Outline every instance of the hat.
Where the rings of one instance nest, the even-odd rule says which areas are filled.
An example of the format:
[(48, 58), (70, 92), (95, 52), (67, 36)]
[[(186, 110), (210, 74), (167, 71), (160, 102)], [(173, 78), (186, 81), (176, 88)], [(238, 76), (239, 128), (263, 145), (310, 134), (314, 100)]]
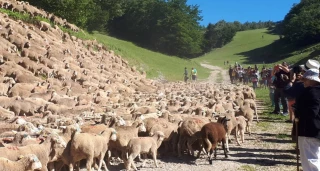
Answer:
[(320, 63), (316, 60), (309, 59), (306, 63), (305, 65), (300, 65), (301, 68), (305, 71), (306, 71), (313, 68), (315, 69), (319, 69), (320, 67)]
[(306, 71), (302, 77), (302, 78), (318, 82), (320, 83), (319, 73), (319, 69), (313, 69), (315, 68), (311, 69), (310, 69)]

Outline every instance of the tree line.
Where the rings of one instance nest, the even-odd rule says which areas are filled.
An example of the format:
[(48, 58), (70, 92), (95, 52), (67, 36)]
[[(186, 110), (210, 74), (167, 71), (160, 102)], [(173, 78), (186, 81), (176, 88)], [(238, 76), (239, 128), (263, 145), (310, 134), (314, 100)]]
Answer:
[(299, 46), (303, 46), (320, 42), (320, 0), (301, 0), (301, 2), (297, 4), (294, 4), (292, 8), (284, 18), (284, 20), (277, 25), (277, 32), (280, 33), (284, 40), (290, 43), (295, 44)]
[(256, 29), (270, 27), (274, 25), (273, 21), (261, 22), (249, 22), (241, 23), (237, 21), (233, 22), (227, 22), (223, 20), (213, 24), (211, 23), (206, 26), (199, 25), (202, 18), (198, 5), (188, 5), (186, 0), (93, 0), (26, 0), (31, 4), (66, 19), (70, 22), (75, 24), (80, 27), (89, 31), (96, 30), (106, 32), (111, 35), (119, 38), (131, 41), (143, 47), (166, 54), (189, 58), (195, 57), (210, 51), (215, 48), (219, 48), (230, 42), (238, 31)]

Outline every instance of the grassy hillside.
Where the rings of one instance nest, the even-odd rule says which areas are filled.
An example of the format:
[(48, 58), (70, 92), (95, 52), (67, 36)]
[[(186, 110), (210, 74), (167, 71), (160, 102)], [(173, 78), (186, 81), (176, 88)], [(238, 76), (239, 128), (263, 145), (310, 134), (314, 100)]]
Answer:
[(284, 42), (279, 40), (279, 36), (271, 33), (268, 29), (259, 29), (257, 30), (253, 30), (238, 32), (234, 38), (232, 42), (221, 48), (213, 50), (213, 51), (193, 60), (197, 62), (203, 62), (205, 61), (211, 64), (224, 67), (224, 61), (228, 60), (233, 64), (236, 62), (243, 64), (245, 66), (257, 64), (261, 65), (265, 63), (270, 66), (274, 64), (279, 62), (286, 61), (292, 64), (297, 63), (304, 63), (307, 59), (316, 57), (316, 56), (320, 55), (320, 44), (316, 44), (308, 47), (301, 48), (297, 48), (291, 45), (288, 45)]
[(129, 61), (133, 65), (137, 66), (138, 69), (145, 70), (149, 78), (155, 78), (163, 76), (168, 80), (182, 80), (183, 78), (184, 67), (187, 67), (190, 71), (192, 66), (193, 67), (197, 68), (199, 75), (199, 79), (203, 79), (209, 77), (209, 71), (206, 69), (200, 66), (198, 62), (192, 60), (184, 59), (179, 58), (174, 56), (168, 56), (139, 47), (132, 43), (114, 38), (106, 35), (95, 32), (91, 35), (111, 49)]

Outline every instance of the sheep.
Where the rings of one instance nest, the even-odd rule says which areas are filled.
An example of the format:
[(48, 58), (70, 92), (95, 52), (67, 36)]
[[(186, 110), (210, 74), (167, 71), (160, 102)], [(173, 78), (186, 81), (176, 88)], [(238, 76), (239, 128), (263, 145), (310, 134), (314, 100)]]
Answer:
[(52, 26), (48, 23), (44, 21), (39, 21), (39, 23), (38, 23), (40, 27), (38, 28), (42, 31), (49, 31), (51, 27)]
[(1, 147), (0, 150), (0, 157), (4, 157), (10, 160), (17, 160), (20, 155), (35, 154), (38, 158), (40, 161), (42, 165), (42, 169), (40, 170), (47, 171), (47, 163), (51, 160), (49, 159), (54, 157), (54, 151), (58, 148), (64, 148), (66, 147), (66, 143), (59, 137), (52, 135), (51, 135), (41, 144), (33, 144), (22, 147), (15, 148), (11, 149), (12, 148)]
[(169, 143), (173, 148), (172, 150), (175, 154), (176, 152), (176, 146), (178, 138), (178, 124), (176, 124), (168, 122), (164, 125), (160, 124), (155, 124), (151, 129), (149, 133), (149, 135), (153, 135), (156, 132), (160, 131), (164, 133), (165, 151), (164, 151), (165, 153), (168, 152)]
[(35, 154), (29, 154), (25, 156), (21, 156), (19, 160), (17, 161), (12, 161), (8, 159), (1, 157), (0, 158), (0, 164), (1, 166), (0, 171), (15, 171), (32, 170), (37, 170), (42, 168), (42, 165), (38, 158)]
[(138, 132), (146, 132), (146, 129), (144, 123), (140, 121), (136, 121), (130, 126), (116, 126), (115, 128), (117, 132), (118, 139), (114, 142), (110, 142), (110, 151), (112, 151), (112, 149), (115, 149), (120, 151), (122, 155), (122, 159), (125, 159), (125, 153), (127, 145), (130, 139), (134, 137), (138, 137)]
[(250, 105), (250, 103), (246, 103), (244, 104), (240, 104), (240, 107), (239, 108), (235, 113), (236, 116), (243, 116), (248, 120), (247, 123), (246, 130), (249, 134), (250, 136), (251, 134), (251, 124), (253, 120), (254, 114), (254, 109), (253, 111)]
[(87, 159), (87, 162), (86, 167), (88, 171), (91, 171), (91, 169), (94, 159), (98, 158), (99, 162), (99, 165), (98, 170), (100, 170), (102, 163), (107, 170), (107, 167), (103, 159), (108, 149), (109, 140), (116, 141), (117, 137), (117, 133), (114, 128), (109, 128), (100, 134), (102, 135), (96, 135), (88, 133), (81, 133), (75, 132), (72, 138), (71, 142), (70, 153), (72, 157), (72, 163), (70, 166), (70, 170), (73, 170), (73, 165), (74, 167), (75, 163), (83, 159)]
[(178, 157), (181, 157), (181, 146), (187, 141), (188, 148), (192, 155), (194, 155), (194, 152), (191, 145), (196, 141), (196, 140), (201, 138), (199, 134), (197, 134), (201, 129), (203, 126), (204, 125), (210, 121), (208, 118), (188, 118), (182, 122), (180, 127), (179, 130), (178, 152)]
[(222, 123), (225, 119), (226, 118), (230, 121), (226, 123), (226, 129), (227, 133), (226, 142), (226, 149), (229, 153), (229, 145), (228, 145), (230, 138), (231, 132), (233, 131), (235, 135), (235, 139), (238, 145), (240, 145), (239, 141), (237, 137), (238, 129), (238, 122), (236, 118), (234, 113), (230, 112), (232, 113), (226, 113), (222, 115), (218, 116), (218, 120), (217, 121), (218, 123)]
[[(128, 158), (126, 164), (126, 169), (129, 170), (131, 169), (131, 164), (134, 170), (136, 170), (138, 170), (137, 169), (133, 161), (139, 154), (147, 153), (151, 153), (156, 167), (158, 168), (159, 167), (157, 161), (157, 150), (160, 146), (162, 142), (164, 139), (164, 133), (160, 131), (156, 131), (152, 137), (138, 137), (130, 139), (130, 140), (127, 146), (127, 150)], [(144, 160), (142, 167), (146, 166), (145, 165), (145, 161), (147, 160)]]
[(223, 147), (225, 157), (228, 158), (227, 151), (225, 147), (226, 139), (226, 126), (225, 124), (230, 120), (225, 117), (223, 121), (222, 119), (222, 123), (213, 123), (213, 122), (205, 124), (201, 129), (201, 135), (205, 149), (207, 155), (209, 160), (209, 164), (212, 164), (212, 156), (213, 150), (215, 150), (214, 155), (215, 159), (216, 157), (217, 147), (217, 143), (222, 142), (222, 149)]
[(241, 139), (242, 143), (244, 143), (244, 136), (245, 130), (247, 123), (248, 120), (244, 117), (242, 116), (237, 116), (236, 119), (238, 123), (238, 133), (236, 133), (236, 137), (239, 132)]
[(15, 81), (11, 78), (9, 78), (5, 80), (4, 79), (3, 83), (0, 83), (0, 96), (8, 96), (8, 94), (7, 94), (9, 89), (15, 84)]

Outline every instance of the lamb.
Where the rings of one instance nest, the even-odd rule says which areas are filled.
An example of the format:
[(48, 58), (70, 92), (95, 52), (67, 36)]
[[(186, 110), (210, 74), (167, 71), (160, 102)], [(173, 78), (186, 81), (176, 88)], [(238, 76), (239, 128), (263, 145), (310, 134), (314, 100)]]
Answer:
[[(158, 168), (159, 167), (157, 161), (157, 150), (160, 146), (162, 142), (164, 139), (164, 133), (160, 131), (156, 131), (152, 137), (140, 137), (132, 138), (129, 142), (127, 148), (128, 157), (128, 161), (126, 163), (126, 169), (129, 170), (131, 169), (131, 164), (134, 170), (136, 170), (138, 170), (137, 169), (133, 161), (139, 154), (147, 153), (151, 153), (156, 167)], [(146, 159), (143, 163), (142, 168), (143, 166), (144, 168)]]
[(244, 117), (242, 116), (237, 116), (236, 119), (238, 123), (238, 133), (236, 133), (236, 137), (239, 132), (241, 139), (242, 143), (244, 143), (244, 135), (247, 123), (248, 120)]
[(38, 158), (35, 154), (29, 154), (25, 156), (23, 156), (17, 161), (12, 161), (8, 159), (1, 157), (0, 158), (0, 164), (1, 166), (0, 171), (17, 171), (32, 170), (37, 170), (42, 168), (42, 165)]
[(217, 147), (217, 143), (222, 142), (222, 145), (224, 152), (225, 157), (228, 158), (227, 151), (225, 147), (226, 139), (226, 123), (230, 120), (225, 117), (223, 121), (222, 119), (222, 123), (213, 123), (213, 122), (205, 124), (201, 129), (201, 135), (209, 161), (209, 164), (212, 164), (212, 156), (213, 150), (215, 150), (214, 155), (215, 159), (216, 157)]
[(253, 120), (254, 114), (254, 110), (252, 110), (249, 103), (244, 103), (246, 104), (241, 104), (239, 110), (238, 109), (235, 113), (236, 116), (243, 116), (248, 120), (247, 124), (246, 129), (250, 136), (251, 134), (251, 129), (250, 127)]
[(117, 133), (114, 128), (109, 128), (100, 134), (102, 135), (96, 135), (88, 133), (81, 133), (75, 132), (72, 138), (71, 142), (70, 153), (72, 157), (72, 164), (71, 164), (69, 169), (72, 170), (75, 163), (83, 159), (87, 159), (87, 162), (86, 167), (88, 171), (91, 171), (91, 169), (94, 159), (98, 158), (99, 162), (99, 166), (98, 169), (99, 171), (102, 165), (102, 163), (107, 170), (106, 162), (105, 164), (104, 159), (103, 161), (106, 151), (107, 153), (108, 148), (109, 140), (116, 141), (117, 137)]

